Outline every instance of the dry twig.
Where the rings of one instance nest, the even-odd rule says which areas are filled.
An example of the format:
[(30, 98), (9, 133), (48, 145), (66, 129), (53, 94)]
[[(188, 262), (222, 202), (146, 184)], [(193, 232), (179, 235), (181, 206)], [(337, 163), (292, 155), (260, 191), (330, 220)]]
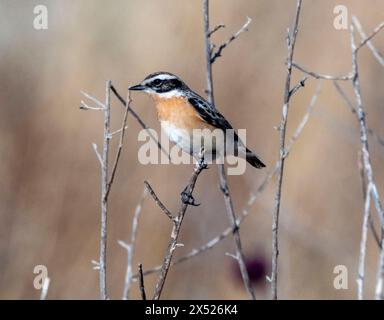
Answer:
[(111, 91), (112, 84), (110, 80), (106, 81), (105, 96), (105, 103), (103, 103), (94, 97), (84, 92), (81, 93), (99, 107), (91, 107), (82, 101), (81, 106), (82, 109), (91, 110), (102, 110), (104, 115), (103, 149), (101, 155), (98, 150), (97, 146), (94, 142), (92, 145), (100, 164), (101, 176), (101, 196), (100, 200), (101, 204), (101, 219), (100, 242), (100, 248), (99, 261), (96, 262), (99, 273), (99, 282), (101, 299), (108, 299), (107, 291), (106, 272), (107, 231), (108, 198), (114, 180), (122, 149), (124, 140), (124, 136), (126, 129), (127, 116), (130, 106), (129, 106), (131, 99), (128, 97), (125, 107), (126, 109), (123, 117), (122, 126), (119, 131), (120, 135), (119, 143), (114, 162), (112, 166), (112, 172), (110, 177), (108, 173), (109, 169), (109, 145), (113, 135), (110, 128), (111, 122), (110, 91)]
[[(342, 99), (345, 103), (345, 104), (354, 115), (358, 118), (358, 114), (356, 109), (355, 107), (337, 81), (333, 81), (333, 83), (337, 91)], [(382, 146), (384, 146), (384, 139), (377, 134), (376, 134), (374, 130), (367, 125), (367, 132), (374, 138), (376, 142)]]
[(220, 24), (216, 26), (213, 28), (213, 29), (209, 31), (208, 36), (209, 37), (213, 36), (211, 35), (213, 34), (219, 30), (220, 29), (225, 27), (225, 25), (224, 24)]
[[(171, 232), (171, 236), (161, 268), (159, 277), (156, 283), (153, 300), (157, 300), (160, 298), (164, 285), (171, 263), (174, 251), (178, 245), (177, 242), (181, 227), (188, 206), (193, 203), (183, 202), (183, 203), (176, 217), (172, 219), (173, 227)], [(203, 153), (200, 158), (196, 163), (193, 173), (188, 184), (183, 193), (185, 197), (189, 199), (193, 199), (192, 194), (195, 187), (196, 182), (201, 172), (207, 167), (204, 161)], [(159, 202), (155, 202), (158, 204), (163, 203)], [(171, 214), (172, 218), (174, 216)], [(162, 210), (164, 209), (160, 207)]]
[(353, 15), (352, 20), (352, 21), (354, 25), (359, 33), (362, 39), (369, 39), (369, 40), (365, 41), (368, 47), (371, 51), (373, 55), (380, 64), (384, 66), (384, 57), (372, 43), (370, 40), (373, 36), (378, 32), (380, 31), (379, 27), (383, 25), (384, 24), (380, 24), (378, 28), (376, 28), (377, 32), (375, 33), (375, 31), (370, 35), (372, 36), (370, 39), (366, 35), (357, 17)]
[(165, 213), (168, 218), (172, 221), (174, 221), (175, 217), (174, 219), (173, 215), (166, 207), (161, 201), (156, 194), (149, 183), (146, 181), (144, 181), (145, 188), (147, 191), (151, 196), (162, 211), (164, 213)]
[[(360, 175), (361, 184), (364, 203), (365, 204), (366, 203), (367, 191), (366, 189), (367, 185), (365, 177), (365, 174), (363, 162), (363, 157), (361, 152), (359, 152), (359, 159), (358, 164)], [(374, 238), (379, 249), (381, 249), (381, 243), (380, 238), (374, 224), (374, 221), (371, 214), (368, 215), (369, 225), (371, 230)]]
[[(244, 253), (243, 253), (239, 230), (232, 200), (229, 190), (224, 164), (218, 164), (219, 173), (220, 189), (223, 193), (226, 209), (232, 228), (235, 241), (236, 253), (236, 257), (241, 273), (244, 285), (249, 296), (255, 301), (256, 297), (249, 278), (248, 272), (246, 267)], [(226, 42), (219, 46), (218, 50), (214, 53), (212, 52), (210, 40), (209, 13), (209, 0), (204, 0), (203, 6), (204, 18), (205, 41), (206, 47), (206, 73), (208, 101), (210, 101), (214, 109), (215, 107), (214, 102), (213, 83), (212, 66), (216, 59), (221, 56), (221, 52), (225, 48), (241, 34), (247, 30), (247, 28), (251, 21), (251, 20), (248, 16), (247, 21), (242, 27), (242, 28), (229, 38)]]
[[(244, 32), (248, 30), (249, 29), (247, 29), (252, 20), (251, 18), (247, 17), (247, 20), (241, 28), (235, 33), (225, 42), (219, 46), (216, 52), (211, 52), (211, 61), (210, 59), (211, 64), (213, 64), (217, 58), (221, 56), (223, 50), (233, 41), (237, 38)], [(208, 33), (207, 35), (208, 39), (210, 37), (210, 33)]]
[(126, 243), (120, 240), (118, 242), (123, 248), (127, 250), (127, 267), (125, 277), (124, 289), (122, 299), (126, 301), (129, 297), (129, 293), (131, 286), (133, 273), (132, 270), (132, 263), (135, 245), (138, 223), (140, 214), (142, 210), (143, 203), (147, 193), (145, 188), (143, 194), (137, 206), (136, 206), (132, 221), (130, 240), (130, 242)]
[(278, 257), (279, 253), (278, 242), (278, 234), (279, 220), (281, 197), (285, 158), (285, 138), (289, 105), (291, 94), (291, 80), (293, 61), (294, 48), (295, 46), (298, 29), (299, 18), (302, 2), (302, 0), (298, 0), (297, 2), (295, 15), (292, 28), (289, 33), (287, 39), (288, 52), (287, 57), (287, 74), (285, 83), (284, 100), (280, 125), (279, 127), (280, 137), (280, 146), (278, 179), (275, 198), (275, 207), (273, 212), (272, 233), (272, 262), (271, 285), (271, 295), (272, 299), (277, 299), (277, 287), (278, 265)]
[(312, 77), (316, 79), (330, 80), (334, 80), (347, 81), (352, 79), (352, 74), (337, 76), (322, 74), (310, 71), (298, 64), (294, 62), (292, 62), (292, 66), (299, 70), (305, 74)]
[[(354, 35), (354, 28), (351, 24), (350, 31), (350, 37), (352, 56), (352, 83), (357, 106), (356, 107), (360, 129), (360, 139), (365, 175), (367, 183), (366, 201), (363, 228), (363, 234), (361, 243), (359, 269), (359, 298), (363, 296), (364, 274), (360, 274), (360, 266), (364, 264), (364, 260), (366, 247), (366, 229), (369, 212), (369, 205), (367, 202), (371, 196), (374, 202), (377, 213), (378, 213), (382, 228), (383, 228), (383, 210), (375, 181), (372, 167), (370, 157), (368, 142), (366, 121), (363, 102), (361, 92), (357, 55), (358, 51), (363, 43), (367, 43), (368, 41), (363, 40), (357, 48)], [(384, 275), (384, 258), (383, 241), (382, 239), (379, 265), (377, 277), (376, 296), (377, 299), (383, 299), (384, 297), (383, 287)]]
[(106, 261), (107, 239), (107, 217), (108, 203), (107, 199), (108, 187), (108, 169), (109, 153), (110, 131), (110, 90), (111, 82), (109, 79), (106, 83), (105, 101), (104, 110), (104, 128), (103, 151), (102, 155), (101, 176), (101, 223), (100, 244), (99, 271), (100, 291), (101, 299), (106, 300), (108, 297), (107, 293), (106, 276)]
[[(380, 23), (371, 33), (369, 36), (366, 36), (357, 18), (353, 17), (353, 23), (350, 27), (350, 40), (352, 56), (352, 70), (347, 76), (329, 76), (311, 72), (293, 62), (293, 66), (306, 74), (319, 79), (334, 80), (334, 85), (343, 100), (349, 108), (357, 117), (360, 130), (360, 138), (362, 161), (362, 170), (360, 170), (363, 185), (364, 211), (362, 229), (362, 236), (360, 244), (359, 269), (357, 283), (358, 281), (358, 298), (363, 299), (364, 280), (367, 232), (368, 226), (370, 224), (375, 239), (379, 240), (380, 256), (377, 274), (376, 288), (375, 299), (384, 299), (384, 237), (379, 238), (375, 229), (369, 213), (370, 205), (370, 201), (372, 198), (380, 222), (382, 236), (384, 231), (384, 219), (381, 201), (375, 181), (369, 153), (368, 140), (368, 134), (372, 135), (379, 144), (384, 145), (384, 141), (367, 126), (363, 102), (361, 92), (358, 64), (358, 52), (365, 44), (369, 47), (378, 61), (382, 64), (382, 56), (371, 43), (372, 38), (380, 32), (384, 27), (384, 22)], [(356, 102), (356, 108), (347, 96), (335, 80), (351, 80)], [(356, 27), (362, 38), (360, 43), (356, 45), (354, 33), (354, 27)]]
[(144, 283), (144, 280), (142, 266), (141, 262), (138, 266), (139, 282), (139, 287), (141, 295), (142, 300), (146, 300), (146, 295)]
[(239, 226), (234, 209), (232, 199), (230, 193), (226, 175), (224, 165), (219, 165), (219, 172), (220, 188), (223, 194), (227, 213), (232, 228), (233, 236), (235, 241), (236, 259), (235, 259), (238, 263), (243, 282), (246, 290), (250, 297), (255, 301), (256, 297), (254, 291), (251, 284), (248, 272), (245, 261), (245, 257), (243, 251), (240, 236)]
[[(356, 46), (355, 50), (356, 52), (361, 49), (364, 45), (371, 41), (371, 39), (377, 35), (377, 33), (381, 31), (384, 27), (384, 22), (381, 22), (371, 33), (369, 36), (364, 36), (360, 43)], [(356, 17), (353, 17), (353, 23), (358, 26), (359, 26), (359, 23)], [(362, 32), (362, 29), (361, 30)]]

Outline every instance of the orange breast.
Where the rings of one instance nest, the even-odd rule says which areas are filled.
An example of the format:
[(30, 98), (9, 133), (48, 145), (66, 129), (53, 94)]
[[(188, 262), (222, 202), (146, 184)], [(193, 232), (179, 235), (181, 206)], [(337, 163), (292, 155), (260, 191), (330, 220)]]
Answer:
[(213, 127), (202, 120), (198, 113), (188, 102), (186, 98), (182, 97), (177, 97), (164, 99), (164, 98), (153, 97), (155, 101), (158, 114), (159, 121), (168, 121), (172, 123), (176, 127), (185, 129), (190, 131), (193, 129), (202, 129), (206, 128), (213, 129)]

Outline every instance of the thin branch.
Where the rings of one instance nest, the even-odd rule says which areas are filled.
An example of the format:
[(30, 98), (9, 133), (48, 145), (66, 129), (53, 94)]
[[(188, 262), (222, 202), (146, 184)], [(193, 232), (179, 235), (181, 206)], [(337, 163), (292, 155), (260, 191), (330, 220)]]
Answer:
[(209, 11), (209, 0), (203, 0), (203, 16), (204, 20), (205, 50), (206, 72), (206, 79), (207, 87), (206, 92), (208, 99), (208, 101), (212, 104), (213, 108), (215, 105), (214, 100), (212, 74), (212, 46), (210, 38), (210, 34)]
[(92, 143), (92, 146), (99, 162), (102, 167), (103, 165), (103, 161), (102, 157), (99, 152), (98, 149), (98, 148), (96, 143)]
[(90, 110), (101, 111), (105, 109), (102, 107), (94, 107), (90, 106), (87, 104), (82, 100), (80, 102), (80, 109), (83, 110)]
[[(251, 18), (247, 17), (247, 20), (242, 27), (225, 42), (218, 47), (217, 51), (212, 53), (210, 61), (211, 61), (211, 64), (213, 64), (217, 58), (221, 56), (223, 50), (233, 41), (237, 38), (244, 32), (248, 31), (248, 27), (252, 20)], [(208, 36), (209, 38), (209, 34), (208, 32)]]
[[(137, 121), (142, 128), (146, 130), (147, 133), (153, 141), (155, 141), (160, 151), (161, 150), (171, 161), (170, 155), (167, 150), (164, 149), (161, 144), (158, 140), (153, 134), (150, 129), (145, 123), (131, 106), (130, 107), (129, 105), (128, 110)], [(118, 99), (125, 108), (127, 104), (127, 103), (122, 96), (121, 96), (113, 85), (111, 85), (111, 89), (114, 94)]]
[(383, 247), (384, 249), (384, 243), (383, 238), (381, 242), (382, 248), (380, 252), (379, 263), (379, 265), (377, 275), (377, 280), (375, 292), (375, 298), (378, 300), (383, 300), (384, 298), (384, 252)]
[(381, 224), (383, 225), (383, 211), (380, 199), (374, 179), (374, 176), (370, 158), (368, 143), (367, 132), (368, 132), (366, 122), (363, 102), (362, 100), (360, 83), (358, 69), (356, 43), (355, 45), (353, 25), (351, 26), (350, 35), (351, 40), (352, 58), (353, 80), (353, 87), (356, 100), (357, 104), (356, 108), (360, 127), (360, 140), (364, 163), (365, 175), (367, 179), (367, 183), (371, 185), (372, 196), (374, 201), (377, 213), (378, 213)]
[(353, 114), (357, 115), (357, 112), (355, 107), (352, 102), (344, 91), (338, 83), (337, 81), (333, 81), (333, 83), (337, 91), (341, 97), (343, 101), (344, 101), (346, 106), (349, 107), (350, 110)]
[[(171, 236), (166, 252), (161, 269), (160, 274), (156, 283), (153, 300), (157, 300), (160, 298), (164, 285), (171, 263), (174, 251), (178, 247), (177, 242), (183, 220), (187, 209), (190, 203), (184, 202), (179, 210), (178, 214), (174, 220)], [(203, 170), (207, 168), (206, 164), (204, 162), (204, 158), (202, 154), (201, 157), (197, 162), (194, 169), (193, 173), (187, 186), (184, 191), (184, 195), (189, 198), (192, 198), (192, 194), (195, 187), (196, 182), (200, 174)]]
[(291, 86), (292, 63), (298, 28), (299, 18), (302, 2), (302, 0), (298, 0), (296, 6), (296, 11), (291, 32), (288, 36), (287, 73), (284, 94), (284, 101), (279, 129), (280, 133), (280, 146), (279, 163), (278, 180), (275, 198), (275, 207), (273, 212), (272, 231), (272, 262), (271, 285), (271, 296), (275, 301), (277, 298), (277, 288), (278, 266), (278, 257), (279, 253), (278, 242), (278, 235), (279, 219), (282, 188), (285, 158), (285, 141), (287, 121), (290, 98)]
[[(99, 271), (99, 282), (101, 299), (108, 299), (106, 279), (106, 261), (107, 239), (107, 223), (108, 197), (114, 180), (122, 150), (124, 139), (124, 135), (127, 128), (126, 124), (128, 112), (131, 109), (129, 105), (131, 101), (130, 96), (127, 100), (122, 126), (119, 130), (111, 133), (110, 129), (111, 123), (110, 91), (112, 87), (112, 83), (109, 79), (106, 83), (105, 96), (105, 102), (104, 104), (94, 97), (82, 91), (81, 92), (84, 96), (100, 107), (90, 107), (83, 101), (81, 101), (81, 109), (99, 110), (103, 110), (104, 116), (103, 151), (102, 149), (102, 154), (99, 153), (96, 143), (91, 144), (99, 161), (101, 173), (101, 219), (100, 242), (100, 253), (99, 260), (97, 263), (97, 268)], [(114, 134), (119, 132), (120, 134), (119, 143), (114, 162), (112, 168), (112, 172), (110, 178), (108, 173), (109, 167), (109, 144)]]
[(127, 267), (125, 277), (124, 289), (122, 299), (126, 301), (129, 297), (129, 292), (131, 287), (132, 279), (132, 263), (135, 245), (138, 223), (140, 214), (142, 210), (143, 203), (147, 193), (145, 189), (143, 194), (137, 206), (136, 206), (132, 221), (130, 240), (130, 242), (126, 243), (120, 240), (118, 242), (123, 248), (127, 250)]
[(234, 254), (227, 252), (226, 251), (225, 255), (232, 258), (237, 261), (238, 260), (238, 256)]
[[(224, 239), (231, 234), (232, 234), (233, 230), (230, 226), (227, 229), (223, 231), (220, 235), (212, 239), (205, 244), (204, 244), (197, 248), (192, 249), (189, 253), (175, 260), (171, 263), (171, 266), (173, 266), (188, 260), (193, 257), (197, 256), (206, 251), (213, 248), (214, 247), (220, 242)], [(143, 272), (144, 276), (152, 274), (160, 271), (162, 266), (163, 265), (159, 265), (157, 266), (152, 268), (145, 271)], [(133, 276), (133, 280), (138, 278), (138, 274), (137, 274)], [(239, 218), (236, 223), (240, 224), (241, 220)]]
[[(125, 110), (124, 114), (121, 128), (119, 129), (120, 131), (119, 145), (118, 146), (115, 158), (112, 168), (112, 172), (107, 185), (107, 190), (105, 195), (106, 199), (105, 199), (107, 202), (111, 188), (112, 184), (113, 184), (118, 165), (120, 158), (123, 145), (124, 141), (124, 137), (126, 130), (126, 126), (129, 107), (129, 106), (131, 102), (130, 92), (128, 92), (127, 104)], [(110, 132), (110, 137), (112, 137), (112, 135)]]
[(290, 90), (289, 95), (290, 99), (297, 91), (305, 86), (305, 81), (309, 78), (306, 76), (300, 80), (298, 84), (297, 84)]
[(312, 77), (317, 79), (330, 80), (338, 80), (345, 81), (352, 80), (352, 74), (337, 76), (322, 74), (310, 71), (309, 71), (305, 68), (292, 61), (292, 66), (304, 73)]
[[(362, 37), (363, 39), (360, 43), (355, 49), (357, 51), (362, 48), (365, 44), (368, 44), (368, 47), (373, 47), (373, 44), (369, 45), (370, 41), (375, 36), (384, 28), (384, 22), (381, 22), (372, 32), (369, 36), (365, 36), (365, 35)], [(358, 20), (354, 15), (352, 18), (354, 24), (357, 28), (362, 35), (364, 33)]]
[(161, 210), (170, 220), (174, 222), (175, 221), (175, 217), (173, 215), (166, 207), (161, 201), (156, 194), (150, 184), (146, 181), (144, 181), (145, 188), (148, 193), (149, 193)]
[(227, 213), (233, 232), (234, 239), (235, 241), (236, 257), (240, 270), (243, 282), (247, 292), (251, 298), (255, 301), (256, 297), (250, 281), (248, 272), (246, 267), (245, 258), (243, 251), (240, 237), (239, 226), (237, 223), (236, 214), (235, 215), (232, 199), (230, 194), (224, 165), (219, 165), (219, 172), (220, 188), (223, 194)]
[(369, 183), (367, 188), (365, 201), (362, 228), (362, 233), (360, 245), (360, 252), (358, 266), (359, 264), (358, 271), (357, 285), (358, 287), (358, 300), (362, 300), (364, 296), (364, 288), (365, 266), (365, 262), (367, 242), (368, 226), (370, 206), (371, 185)]
[(103, 151), (102, 155), (101, 178), (101, 219), (100, 242), (100, 256), (99, 260), (100, 268), (99, 273), (100, 289), (100, 293), (101, 299), (105, 300), (108, 299), (107, 291), (106, 274), (106, 263), (107, 241), (107, 216), (108, 204), (106, 195), (108, 188), (108, 168), (109, 154), (110, 132), (110, 92), (111, 82), (109, 79), (106, 83), (105, 94), (104, 121), (104, 130)]
[(142, 266), (141, 262), (138, 266), (139, 282), (139, 287), (141, 295), (142, 300), (146, 300), (146, 296), (144, 283), (144, 279), (142, 267)]
[(86, 98), (92, 101), (97, 105), (100, 106), (96, 109), (99, 109), (104, 110), (106, 106), (104, 104), (94, 97), (83, 91), (80, 91)]
[[(366, 43), (368, 47), (371, 51), (373, 55), (380, 64), (384, 66), (384, 57), (372, 43), (369, 39)], [(359, 33), (361, 38), (364, 39), (368, 39), (357, 17), (356, 16), (352, 16), (352, 21), (354, 25)]]
[[(361, 185), (364, 203), (366, 202), (367, 192), (366, 188), (367, 186), (365, 175), (363, 160), (363, 156), (361, 152), (359, 152), (359, 159), (358, 164), (360, 175)], [(369, 225), (372, 232), (374, 238), (379, 248), (381, 249), (380, 237), (379, 236), (374, 224), (374, 221), (371, 214), (370, 213), (368, 218), (369, 222)]]
[(208, 37), (211, 37), (212, 35), (213, 34), (219, 30), (219, 29), (224, 28), (225, 28), (225, 25), (224, 24), (220, 24), (216, 26), (214, 28), (208, 32)]
[(369, 225), (375, 241), (379, 249), (382, 249), (382, 245), (381, 240), (379, 234), (376, 229), (372, 215), (370, 213), (369, 218)]
[[(256, 298), (253, 288), (252, 288), (245, 262), (245, 258), (243, 253), (239, 230), (232, 200), (229, 190), (224, 164), (219, 164), (218, 167), (219, 173), (220, 189), (223, 193), (226, 210), (233, 232), (235, 243), (237, 259), (241, 273), (243, 282), (247, 292), (254, 301)], [(203, 9), (204, 13), (205, 38), (206, 48), (206, 65), (207, 85), (208, 101), (212, 102), (213, 108), (215, 108), (213, 101), (214, 101), (213, 86), (212, 65), (221, 54), (222, 50), (238, 37), (242, 32), (246, 31), (251, 19), (247, 17), (247, 21), (239, 31), (232, 36), (228, 41), (221, 45), (214, 55), (210, 52), (208, 56), (208, 49), (210, 45), (209, 20), (209, 13), (208, 9), (209, 5), (209, 1), (205, 0)]]
[(114, 131), (110, 133), (110, 137), (113, 138), (113, 136), (114, 136), (119, 133), (121, 133), (122, 130), (124, 130), (128, 129), (128, 126), (123, 127), (125, 128), (121, 128)]
[[(373, 171), (371, 163), (369, 149), (368, 145), (367, 130), (364, 108), (361, 91), (357, 58), (358, 49), (356, 46), (354, 34), (354, 28), (351, 24), (350, 31), (350, 37), (352, 56), (352, 68), (353, 78), (352, 82), (357, 105), (357, 111), (360, 128), (360, 134), (361, 150), (363, 157), (363, 161), (366, 179), (368, 184), (367, 188), (367, 192), (370, 191), (377, 213), (379, 217), (382, 229), (384, 226), (383, 219), (384, 217), (381, 203), (377, 188), (375, 183)], [(383, 285), (384, 279), (384, 253), (383, 238), (381, 241), (381, 248), (379, 265), (377, 275), (376, 298), (379, 299), (383, 299), (384, 297)]]
[[(172, 262), (171, 266), (173, 266), (186, 261), (203, 253), (213, 248), (227, 237), (233, 233), (233, 228), (228, 226), (222, 233), (208, 241), (208, 242), (198, 247), (193, 249), (188, 253)], [(277, 161), (273, 170), (270, 171), (256, 189), (256, 190), (251, 193), (245, 208), (241, 211), (241, 215), (237, 219), (236, 224), (240, 226), (244, 219), (249, 215), (251, 207), (253, 206), (257, 199), (258, 195), (263, 192), (268, 184), (278, 171), (279, 160)], [(311, 99), (311, 100), (303, 117), (296, 129), (289, 142), (286, 149), (285, 158), (288, 156), (294, 144), (300, 136), (308, 121), (313, 111), (313, 108), (317, 100), (318, 94), (320, 93), (321, 83), (320, 83)], [(159, 265), (151, 269), (144, 271), (144, 276), (149, 275), (160, 271), (162, 266)], [(137, 279), (139, 274), (135, 274), (132, 279)]]
[(144, 190), (141, 198), (137, 206), (136, 205), (134, 216), (132, 222), (132, 226), (130, 244), (133, 245), (134, 245), (136, 240), (137, 230), (139, 218), (142, 210), (143, 203), (145, 199), (147, 194), (146, 190)]
[[(354, 115), (358, 118), (358, 114), (356, 109), (355, 107), (344, 91), (340, 86), (337, 81), (334, 81), (333, 83), (337, 91), (341, 97), (345, 104)], [(368, 126), (367, 127), (367, 132), (374, 138), (376, 142), (382, 146), (384, 146), (384, 139), (374, 132), (375, 131)]]

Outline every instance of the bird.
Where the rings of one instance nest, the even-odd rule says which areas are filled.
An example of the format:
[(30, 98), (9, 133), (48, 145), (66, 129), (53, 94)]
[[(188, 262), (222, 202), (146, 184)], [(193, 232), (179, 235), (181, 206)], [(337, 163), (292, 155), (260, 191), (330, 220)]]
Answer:
[[(196, 158), (202, 155), (199, 153), (203, 150), (205, 159), (210, 157), (211, 161), (219, 156), (233, 155), (244, 159), (252, 166), (256, 168), (262, 168), (266, 165), (260, 160), (258, 156), (246, 147), (231, 125), (221, 113), (210, 103), (191, 89), (177, 76), (168, 72), (156, 72), (150, 74), (142, 81), (139, 84), (129, 87), (129, 90), (136, 91), (142, 91), (150, 95), (155, 103), (159, 120), (162, 128), (173, 143), (192, 156)], [(196, 130), (201, 130), (202, 134), (199, 139), (195, 139), (193, 135)], [(232, 132), (232, 139), (225, 138), (230, 135), (224, 135), (228, 131)], [(222, 135), (217, 135), (216, 132), (223, 133)]]

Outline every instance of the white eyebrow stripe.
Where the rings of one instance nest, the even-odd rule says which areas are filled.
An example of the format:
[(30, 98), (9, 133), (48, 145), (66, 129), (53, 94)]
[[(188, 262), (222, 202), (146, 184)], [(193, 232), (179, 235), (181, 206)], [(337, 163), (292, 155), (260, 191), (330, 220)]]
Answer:
[(178, 78), (172, 75), (166, 74), (160, 74), (158, 75), (157, 75), (146, 80), (145, 80), (143, 84), (147, 84), (155, 80), (155, 79), (164, 80), (176, 79)]
[(167, 74), (160, 74), (152, 78), (152, 80), (156, 79), (165, 80), (171, 79), (175, 79), (177, 78), (173, 75)]

